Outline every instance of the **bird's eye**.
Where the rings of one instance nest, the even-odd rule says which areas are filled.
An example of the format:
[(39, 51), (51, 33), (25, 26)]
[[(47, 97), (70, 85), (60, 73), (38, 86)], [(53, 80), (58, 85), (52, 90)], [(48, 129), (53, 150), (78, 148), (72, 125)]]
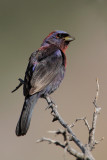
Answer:
[(68, 36), (70, 35), (66, 33), (60, 33), (62, 34), (58, 33), (56, 37), (59, 38), (64, 38)]
[(57, 34), (56, 38), (57, 37), (58, 38), (62, 38), (62, 34)]

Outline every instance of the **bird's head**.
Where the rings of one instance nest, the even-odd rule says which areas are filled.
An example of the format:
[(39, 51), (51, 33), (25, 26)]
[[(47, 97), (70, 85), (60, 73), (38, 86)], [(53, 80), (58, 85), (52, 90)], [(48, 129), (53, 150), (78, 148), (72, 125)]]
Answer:
[(47, 44), (53, 44), (63, 51), (63, 53), (66, 49), (68, 45), (71, 41), (75, 40), (75, 38), (67, 33), (68, 32), (60, 31), (54, 31), (50, 33), (44, 40), (42, 44), (42, 46), (46, 45)]

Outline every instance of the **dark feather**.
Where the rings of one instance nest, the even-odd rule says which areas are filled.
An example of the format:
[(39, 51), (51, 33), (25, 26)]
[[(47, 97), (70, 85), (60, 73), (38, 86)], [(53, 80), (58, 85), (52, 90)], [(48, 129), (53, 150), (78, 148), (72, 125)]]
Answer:
[(61, 67), (63, 64), (64, 57), (62, 56), (62, 52), (56, 47), (53, 45), (50, 46), (52, 47), (43, 47), (36, 52), (32, 53), (31, 57), (30, 58), (29, 62), (25, 76), (24, 94), (25, 95), (31, 95), (36, 93), (42, 90), (55, 79), (60, 72), (61, 68)]
[[(63, 31), (54, 31), (46, 37), (41, 46), (38, 50), (32, 53), (29, 59), (29, 61), (25, 75), (23, 88), (23, 92), (25, 97), (25, 99), (20, 117), (16, 127), (16, 135), (19, 136), (24, 135), (26, 134), (30, 124), (32, 113), (34, 107), (38, 99), (38, 98), (46, 96), (48, 94), (50, 94), (56, 90), (59, 86), (61, 82), (64, 77), (65, 69), (66, 65), (66, 61), (65, 50), (66, 50), (69, 43), (72, 39), (72, 37), (65, 32)], [(20, 86), (20, 85), (14, 89), (17, 90)]]

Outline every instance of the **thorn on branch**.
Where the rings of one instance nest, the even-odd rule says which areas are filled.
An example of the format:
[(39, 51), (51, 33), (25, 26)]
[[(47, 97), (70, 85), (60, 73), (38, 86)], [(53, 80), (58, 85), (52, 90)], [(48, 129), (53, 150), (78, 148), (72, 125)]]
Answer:
[(73, 141), (73, 137), (71, 136), (69, 136), (69, 141)]
[(36, 142), (38, 143), (46, 141), (47, 142), (50, 144), (56, 144), (54, 145), (59, 146), (65, 150), (63, 151), (66, 151), (70, 154), (81, 159), (83, 159), (84, 155), (83, 153), (78, 152), (67, 144), (67, 143), (64, 145), (59, 142), (60, 141), (52, 140), (53, 139), (43, 137), (43, 138), (37, 140)]
[(63, 148), (65, 148), (65, 145), (61, 144), (59, 141), (53, 140), (52, 139), (43, 137), (43, 138), (37, 140), (36, 142), (38, 143), (46, 141), (50, 144), (52, 144), (52, 143)]
[(57, 135), (62, 135), (64, 139), (64, 141), (67, 141), (67, 136), (69, 136), (69, 140), (70, 142), (71, 137), (68, 133), (67, 135), (67, 131), (65, 130), (58, 129), (57, 131), (49, 131), (49, 133), (53, 133)]
[(56, 117), (54, 117), (52, 121), (53, 122), (57, 121), (59, 119)]
[[(50, 143), (48, 144), (52, 143), (65, 149), (63, 150), (66, 151), (77, 158), (79, 160), (79, 159), (90, 160), (95, 160), (91, 153), (92, 149), (96, 146), (94, 145), (98, 144), (102, 139), (103, 141), (103, 137), (100, 141), (96, 141), (95, 138), (95, 131), (96, 127), (97, 117), (101, 109), (101, 108), (97, 106), (97, 102), (99, 94), (99, 84), (98, 79), (96, 80), (97, 86), (96, 95), (94, 100), (93, 102), (94, 106), (94, 110), (92, 122), (92, 126), (90, 128), (90, 126), (86, 118), (87, 117), (78, 118), (70, 125), (67, 124), (60, 115), (55, 104), (52, 101), (48, 95), (45, 98), (48, 104), (48, 108), (46, 109), (51, 109), (51, 114), (53, 117), (53, 122), (57, 120), (65, 129), (64, 131), (60, 130), (54, 131), (50, 131), (50, 133), (53, 133), (57, 135), (62, 135), (64, 139), (64, 144), (62, 144), (58, 141), (47, 138), (42, 138), (37, 141), (37, 142), (41, 142), (46, 141)], [(85, 122), (84, 123), (86, 126), (89, 132), (88, 143), (89, 144), (84, 145), (76, 136), (72, 130), (72, 129), (76, 124), (76, 123), (81, 120)], [(72, 141), (80, 148), (81, 152), (81, 153), (72, 148), (70, 144), (71, 142), (69, 141)]]
[[(68, 134), (72, 136), (72, 142), (73, 140), (75, 144), (76, 142), (76, 145), (80, 148), (83, 153), (85, 152), (85, 148), (81, 141), (77, 138), (69, 126), (63, 119), (60, 115), (58, 111), (57, 110), (55, 103), (54, 105), (51, 105), (50, 107), (52, 111), (51, 112), (54, 117), (57, 117), (57, 119), (62, 126), (67, 130)], [(48, 95), (44, 97), (46, 100), (49, 105), (52, 101)]]

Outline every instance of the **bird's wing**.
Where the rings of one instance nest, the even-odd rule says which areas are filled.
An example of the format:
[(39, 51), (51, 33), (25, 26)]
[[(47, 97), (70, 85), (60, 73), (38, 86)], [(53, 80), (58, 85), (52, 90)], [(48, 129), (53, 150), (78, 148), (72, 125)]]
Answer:
[(28, 79), (27, 85), (25, 81), (25, 85), (28, 91), (29, 91), (29, 95), (32, 95), (42, 90), (49, 84), (53, 81), (58, 74), (63, 61), (62, 54), (60, 50), (56, 50), (56, 51), (43, 59), (39, 61), (35, 61), (35, 64), (33, 66), (29, 64), (28, 67), (25, 78), (26, 80)]
[(31, 95), (44, 89), (47, 85), (51, 83), (57, 75), (58, 74), (62, 64), (62, 60), (61, 51), (59, 50), (58, 49), (55, 53), (48, 57), (44, 59), (40, 62), (38, 64), (35, 68), (35, 69), (30, 82), (31, 86), (31, 88), (29, 92), (30, 96)]

